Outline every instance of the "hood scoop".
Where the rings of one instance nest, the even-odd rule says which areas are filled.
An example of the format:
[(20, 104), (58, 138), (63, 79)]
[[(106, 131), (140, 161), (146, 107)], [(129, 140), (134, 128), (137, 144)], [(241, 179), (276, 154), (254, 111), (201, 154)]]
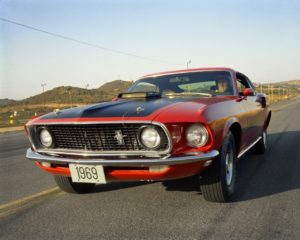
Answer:
[(146, 99), (161, 98), (161, 94), (157, 92), (128, 92), (124, 93), (120, 93), (118, 96), (119, 99)]

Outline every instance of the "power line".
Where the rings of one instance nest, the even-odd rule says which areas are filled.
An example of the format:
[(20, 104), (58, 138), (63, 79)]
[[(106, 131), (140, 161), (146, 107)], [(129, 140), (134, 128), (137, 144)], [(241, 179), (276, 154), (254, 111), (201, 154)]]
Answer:
[(51, 32), (38, 28), (21, 23), (17, 22), (4, 18), (0, 17), (1, 21), (20, 26), (28, 29), (46, 34), (55, 37), (74, 42), (91, 47), (97, 48), (102, 50), (111, 52), (119, 54), (137, 58), (149, 61), (158, 62), (169, 64), (176, 65), (184, 66), (186, 64), (183, 64), (172, 62), (156, 59), (138, 55), (114, 49), (105, 47), (100, 45), (91, 43), (81, 40), (76, 39), (74, 38), (59, 34)]

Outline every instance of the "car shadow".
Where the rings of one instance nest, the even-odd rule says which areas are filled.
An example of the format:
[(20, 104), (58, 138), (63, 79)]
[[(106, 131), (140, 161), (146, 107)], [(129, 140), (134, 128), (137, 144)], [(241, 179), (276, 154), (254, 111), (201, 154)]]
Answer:
[(185, 178), (183, 179), (171, 180), (162, 182), (163, 186), (165, 186), (167, 191), (177, 191), (194, 192), (198, 194), (202, 193), (201, 192), (200, 187), (200, 180), (199, 176), (194, 176), (192, 177)]
[[(276, 194), (298, 189), (300, 188), (300, 136), (300, 131), (287, 131), (289, 132), (284, 132), (269, 134), (268, 139), (268, 150), (262, 155), (257, 155), (250, 151), (239, 160), (237, 165), (238, 175), (237, 190), (232, 199), (233, 202), (237, 202), (266, 197)], [(199, 178), (194, 177), (190, 178), (165, 182), (163, 184), (168, 191), (183, 191), (200, 193), (199, 182)]]
[(144, 182), (138, 181), (140, 182), (109, 182), (106, 184), (100, 184), (96, 185), (92, 192), (93, 193), (106, 192), (118, 190), (129, 188), (132, 188), (146, 185), (154, 183), (152, 182)]

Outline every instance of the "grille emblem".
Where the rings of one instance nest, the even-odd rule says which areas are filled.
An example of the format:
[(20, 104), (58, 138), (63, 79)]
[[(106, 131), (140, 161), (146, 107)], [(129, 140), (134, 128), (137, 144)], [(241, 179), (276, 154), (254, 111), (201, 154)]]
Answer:
[(115, 131), (115, 135), (114, 137), (117, 141), (118, 145), (125, 145), (124, 137), (128, 136), (127, 135), (123, 135), (121, 130), (117, 130)]

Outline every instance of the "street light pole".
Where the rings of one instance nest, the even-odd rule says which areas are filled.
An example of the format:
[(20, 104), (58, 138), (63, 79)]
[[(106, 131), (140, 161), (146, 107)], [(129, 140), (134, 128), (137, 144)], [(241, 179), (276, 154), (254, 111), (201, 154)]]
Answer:
[(42, 91), (43, 95), (43, 104), (45, 108), (45, 98), (44, 93), (45, 87), (47, 84), (46, 83), (42, 83), (41, 85), (43, 92)]
[(191, 60), (188, 60), (187, 63), (187, 68), (188, 70), (190, 63), (191, 65)]

